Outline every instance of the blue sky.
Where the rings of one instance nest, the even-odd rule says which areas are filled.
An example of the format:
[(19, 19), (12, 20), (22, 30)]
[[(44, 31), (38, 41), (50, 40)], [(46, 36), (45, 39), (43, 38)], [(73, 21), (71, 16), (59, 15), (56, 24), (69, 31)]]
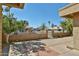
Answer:
[[(27, 20), (29, 22), (29, 26), (33, 27), (37, 27), (44, 23), (48, 26), (48, 21), (52, 21), (50, 22), (56, 25), (59, 25), (62, 20), (62, 19), (59, 15), (59, 14), (58, 10), (68, 4), (66, 3), (27, 3), (26, 5), (25, 3), (24, 9), (11, 8), (11, 13), (14, 13), (15, 17), (19, 20)], [(6, 14), (5, 11), (4, 14)]]

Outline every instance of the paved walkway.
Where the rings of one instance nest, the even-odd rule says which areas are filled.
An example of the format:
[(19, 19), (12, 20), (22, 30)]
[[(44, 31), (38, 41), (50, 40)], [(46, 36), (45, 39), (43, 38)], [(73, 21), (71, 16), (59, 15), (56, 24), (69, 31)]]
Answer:
[(71, 47), (73, 44), (73, 37), (66, 37), (64, 38), (52, 39), (45, 40), (41, 40), (41, 42), (43, 42), (47, 44), (49, 46), (50, 46), (57, 51), (61, 53), (60, 55), (63, 56), (79, 56), (79, 51), (77, 50), (72, 50), (66, 47), (70, 45)]

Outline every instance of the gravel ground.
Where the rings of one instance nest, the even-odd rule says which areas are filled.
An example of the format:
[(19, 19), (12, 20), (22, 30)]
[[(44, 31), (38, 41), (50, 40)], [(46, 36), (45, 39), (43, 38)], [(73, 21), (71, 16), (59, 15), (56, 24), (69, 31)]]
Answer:
[(10, 48), (9, 55), (12, 56), (46, 56), (59, 55), (60, 53), (54, 50), (53, 50), (44, 43), (37, 41), (26, 41), (28, 42), (15, 43), (11, 45), (10, 44)]

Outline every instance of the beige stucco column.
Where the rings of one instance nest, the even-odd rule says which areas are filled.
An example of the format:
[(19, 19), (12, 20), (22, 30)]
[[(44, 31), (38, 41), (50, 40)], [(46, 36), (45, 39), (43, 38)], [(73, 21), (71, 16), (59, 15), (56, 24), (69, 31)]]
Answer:
[(73, 44), (75, 49), (79, 49), (79, 13), (75, 13), (73, 17), (74, 21), (73, 19)]
[(2, 5), (0, 3), (0, 55), (2, 55)]

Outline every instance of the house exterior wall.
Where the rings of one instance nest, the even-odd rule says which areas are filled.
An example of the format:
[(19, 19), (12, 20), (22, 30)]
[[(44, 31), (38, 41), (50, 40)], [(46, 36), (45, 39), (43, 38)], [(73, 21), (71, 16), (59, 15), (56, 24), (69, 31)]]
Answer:
[(74, 18), (73, 23), (74, 27), (78, 27), (79, 25), (79, 12), (78, 12), (74, 14), (73, 15), (73, 20)]
[(79, 49), (79, 13), (76, 13), (75, 15), (74, 13), (73, 20), (74, 18), (73, 23), (73, 38), (74, 44), (74, 48)]
[(74, 44), (73, 42), (74, 47), (72, 48), (79, 49), (79, 3), (74, 3), (76, 4), (70, 4), (70, 5), (65, 7), (59, 11), (60, 16), (62, 17), (66, 17), (69, 18), (67, 17), (72, 16), (73, 22), (73, 40)]

